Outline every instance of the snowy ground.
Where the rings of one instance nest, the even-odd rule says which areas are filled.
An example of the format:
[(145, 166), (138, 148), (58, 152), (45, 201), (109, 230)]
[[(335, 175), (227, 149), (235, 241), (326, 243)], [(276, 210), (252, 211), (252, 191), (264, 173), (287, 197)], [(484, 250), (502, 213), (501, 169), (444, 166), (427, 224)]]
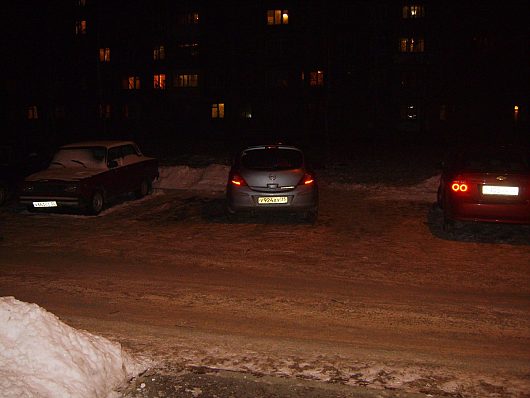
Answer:
[[(153, 196), (137, 201), (122, 201), (93, 218), (63, 214), (31, 214), (9, 207), (2, 211), (3, 232), (0, 250), (3, 266), (0, 276), (0, 369), (5, 378), (0, 382), (1, 396), (57, 396), (46, 391), (78, 391), (72, 396), (103, 397), (147, 365), (134, 358), (147, 357), (156, 362), (159, 372), (177, 367), (181, 370), (202, 368), (323, 381), (340, 385), (460, 397), (530, 397), (530, 228), (517, 226), (467, 225), (448, 235), (439, 228), (439, 213), (433, 206), (438, 179), (436, 175), (411, 185), (373, 184), (341, 181), (333, 172), (323, 173), (321, 216), (316, 226), (266, 217), (227, 222), (222, 211), (222, 198), (228, 167), (214, 164), (200, 169), (186, 166), (163, 167)], [(24, 301), (47, 305), (76, 328), (67, 326), (48, 311)], [(200, 390), (189, 389), (189, 396), (200, 396)]]

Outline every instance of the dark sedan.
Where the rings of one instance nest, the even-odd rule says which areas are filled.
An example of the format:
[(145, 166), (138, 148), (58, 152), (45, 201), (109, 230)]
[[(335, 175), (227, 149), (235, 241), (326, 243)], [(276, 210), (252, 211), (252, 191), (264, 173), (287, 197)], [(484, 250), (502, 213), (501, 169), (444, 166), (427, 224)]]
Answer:
[(443, 209), (444, 219), (444, 227), (450, 227), (454, 225), (454, 221), (475, 221), (505, 223), (530, 224), (530, 174), (529, 153), (521, 148), (507, 147), (473, 149), (460, 152), (445, 166), (441, 176), (438, 192), (438, 204)]
[(150, 193), (153, 180), (158, 178), (158, 163), (157, 159), (143, 155), (136, 144), (130, 141), (93, 141), (72, 144), (63, 146), (55, 153), (48, 168), (27, 177), (21, 186), (19, 199), (20, 203), (26, 205), (29, 210), (51, 210), (63, 208), (76, 208), (85, 210), (89, 214), (97, 215), (104, 208), (110, 198), (126, 193), (134, 192), (138, 198)]

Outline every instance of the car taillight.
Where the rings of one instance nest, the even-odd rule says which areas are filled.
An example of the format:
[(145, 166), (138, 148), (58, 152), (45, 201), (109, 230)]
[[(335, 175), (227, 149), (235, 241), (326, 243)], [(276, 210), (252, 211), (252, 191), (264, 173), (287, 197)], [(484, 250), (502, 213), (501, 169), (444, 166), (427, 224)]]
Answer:
[(314, 176), (308, 173), (305, 173), (298, 185), (310, 185), (314, 183)]
[(243, 177), (236, 173), (234, 173), (231, 178), (230, 181), (232, 185), (238, 186), (238, 187), (247, 185)]
[(468, 186), (466, 182), (460, 181), (453, 181), (451, 185), (451, 190), (454, 192), (460, 192), (464, 193), (467, 192), (469, 187)]

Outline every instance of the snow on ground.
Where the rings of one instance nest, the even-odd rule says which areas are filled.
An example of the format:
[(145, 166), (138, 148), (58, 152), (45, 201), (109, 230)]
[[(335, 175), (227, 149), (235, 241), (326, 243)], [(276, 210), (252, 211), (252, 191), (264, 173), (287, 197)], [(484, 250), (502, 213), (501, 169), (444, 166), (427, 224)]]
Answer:
[(73, 396), (94, 398), (116, 396), (115, 389), (127, 382), (130, 378), (144, 370), (146, 366), (123, 351), (119, 344), (81, 330), (77, 330), (63, 323), (55, 316), (37, 305), (19, 301), (12, 297), (0, 297), (0, 383), (0, 396), (5, 397), (34, 397), (45, 398)]
[[(129, 378), (143, 371), (147, 367), (123, 352), (120, 345), (84, 331), (76, 330), (62, 323), (57, 317), (34, 304), (23, 303), (11, 297), (2, 297), (0, 301), (0, 373), (0, 396), (11, 397), (49, 397), (74, 395), (81, 397), (103, 397), (112, 396), (115, 389)], [(443, 371), (439, 369), (433, 370), (433, 374), (414, 365), (393, 367), (374, 364), (360, 364), (356, 366), (345, 364), (328, 363), (322, 358), (313, 358), (312, 364), (318, 364), (322, 366), (311, 366), (298, 363), (287, 355), (273, 365), (259, 355), (246, 352), (242, 355), (231, 351), (215, 352), (187, 352), (183, 346), (179, 358), (183, 366), (205, 365), (215, 368), (289, 376), (320, 380), (339, 380), (351, 385), (367, 385), (397, 388), (414, 385), (427, 377), (433, 379)], [(225, 189), (229, 166), (213, 164), (204, 168), (194, 168), (187, 166), (165, 166), (160, 168), (160, 178), (152, 186), (158, 191), (176, 189), (221, 192)], [(321, 185), (334, 189), (365, 192), (371, 199), (380, 200), (423, 201), (433, 203), (436, 199), (439, 176), (433, 176), (418, 184), (409, 186), (389, 186), (381, 184), (341, 183), (329, 174), (321, 180)], [(516, 381), (506, 381), (500, 374), (498, 378), (485, 379), (483, 375), (476, 375), (476, 379), (488, 386), (498, 386), (510, 391), (524, 390), (525, 386), (518, 386)], [(465, 385), (465, 380), (453, 380), (447, 375), (448, 382), (438, 387), (447, 394), (455, 394), (456, 387)], [(203, 358), (224, 358), (218, 362), (205, 363)]]
[(212, 164), (205, 168), (194, 168), (187, 166), (161, 166), (159, 169), (160, 179), (153, 184), (154, 189), (184, 189), (205, 190), (220, 191), (224, 190), (227, 180), (229, 167), (217, 164)]
[(329, 187), (345, 190), (356, 191), (362, 191), (368, 193), (372, 199), (381, 200), (391, 199), (394, 200), (403, 200), (420, 201), (435, 202), (437, 190), (439, 184), (440, 176), (436, 175), (418, 184), (410, 186), (389, 186), (378, 184), (338, 183), (334, 182), (330, 182)]

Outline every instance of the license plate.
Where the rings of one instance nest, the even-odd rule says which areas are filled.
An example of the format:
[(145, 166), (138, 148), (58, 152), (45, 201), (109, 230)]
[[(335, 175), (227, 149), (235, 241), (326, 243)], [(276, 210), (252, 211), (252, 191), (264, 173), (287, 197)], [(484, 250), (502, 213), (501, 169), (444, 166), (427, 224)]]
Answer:
[(41, 202), (33, 202), (33, 206), (37, 208), (50, 207), (57, 207), (57, 202), (55, 201), (45, 201)]
[(517, 196), (519, 193), (519, 187), (501, 186), (490, 186), (486, 185), (482, 187), (482, 193), (485, 195), (496, 195), (513, 196)]
[(283, 196), (281, 197), (258, 197), (258, 204), (283, 204), (288, 203), (288, 197)]

